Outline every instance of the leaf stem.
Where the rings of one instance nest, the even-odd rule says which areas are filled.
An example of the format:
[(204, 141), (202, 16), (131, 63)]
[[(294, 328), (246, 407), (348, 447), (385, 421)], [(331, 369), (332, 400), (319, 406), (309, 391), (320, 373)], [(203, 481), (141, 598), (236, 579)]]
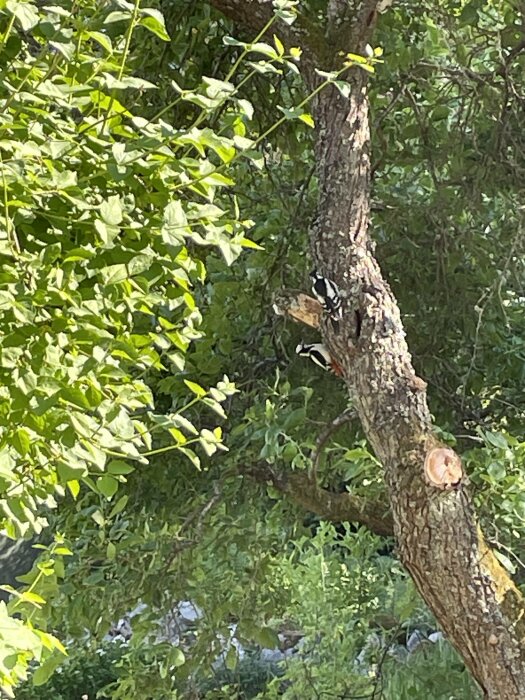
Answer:
[(0, 45), (2, 48), (6, 44), (15, 21), (15, 16), (16, 15), (12, 14), (9, 20), (5, 33), (2, 38)]
[(276, 20), (276, 16), (274, 13), (272, 16), (264, 26), (254, 40), (245, 46), (243, 51), (238, 58), (228, 73), (225, 79), (225, 82), (229, 82), (235, 73), (240, 64), (252, 49), (252, 46), (260, 41), (260, 40)]
[(123, 50), (122, 61), (119, 70), (118, 79), (121, 80), (124, 72), (131, 42), (132, 37), (137, 21), (137, 17), (140, 7), (140, 0), (135, 0), (130, 23), (128, 29), (126, 33), (124, 51)]
[[(126, 67), (126, 62), (128, 57), (132, 36), (137, 23), (137, 18), (140, 7), (140, 0), (135, 0), (129, 25), (126, 34), (124, 47), (122, 57), (117, 76), (117, 80), (121, 81)], [(106, 127), (107, 121), (110, 116), (114, 101), (115, 101), (115, 87), (112, 91), (110, 102), (104, 116), (102, 130), (103, 132)]]
[(5, 222), (7, 236), (13, 253), (13, 257), (17, 257), (20, 255), (21, 251), (20, 245), (9, 215), (9, 208), (7, 184), (4, 164), (1, 152), (0, 153), (0, 166), (2, 170), (3, 198)]

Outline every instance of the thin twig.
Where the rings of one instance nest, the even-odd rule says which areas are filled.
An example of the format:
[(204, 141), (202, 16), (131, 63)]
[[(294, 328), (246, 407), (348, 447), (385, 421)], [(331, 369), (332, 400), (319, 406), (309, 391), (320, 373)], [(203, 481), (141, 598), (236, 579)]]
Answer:
[(383, 689), (383, 681), (382, 668), (385, 662), (386, 657), (402, 626), (403, 622), (401, 620), (394, 630), (394, 631), (389, 642), (385, 647), (377, 666), (375, 674), (375, 681), (371, 696), (371, 700), (377, 700), (376, 695), (378, 688), (379, 690), (379, 699), (382, 695)]
[(317, 480), (317, 473), (322, 453), (323, 448), (330, 437), (343, 425), (356, 417), (356, 412), (354, 408), (350, 407), (329, 423), (317, 438), (316, 443), (311, 456), (312, 464), (309, 473), (309, 478), (314, 484)]
[(213, 488), (214, 495), (205, 503), (203, 507), (199, 507), (193, 510), (186, 518), (179, 529), (179, 535), (197, 520), (196, 531), (196, 535), (191, 539), (181, 540), (177, 538), (172, 547), (172, 552), (168, 559), (164, 568), (164, 572), (168, 571), (173, 561), (180, 552), (187, 548), (194, 546), (198, 541), (203, 525), (204, 519), (209, 512), (216, 504), (219, 500), (221, 495), (219, 483), (214, 481)]
[[(512, 242), (509, 252), (502, 268), (495, 282), (481, 294), (475, 306), (478, 313), (478, 317), (476, 325), (474, 341), (474, 346), (469, 366), (463, 380), (463, 387), (461, 405), (461, 411), (463, 409), (466, 398), (467, 387), (472, 373), (474, 369), (477, 356), (479, 338), (483, 316), (488, 305), (496, 294), (501, 300), (501, 291), (503, 283), (507, 276), (508, 269), (516, 252), (518, 245), (522, 237), (523, 231), (521, 225), (517, 234)], [(501, 310), (505, 313), (503, 305)]]

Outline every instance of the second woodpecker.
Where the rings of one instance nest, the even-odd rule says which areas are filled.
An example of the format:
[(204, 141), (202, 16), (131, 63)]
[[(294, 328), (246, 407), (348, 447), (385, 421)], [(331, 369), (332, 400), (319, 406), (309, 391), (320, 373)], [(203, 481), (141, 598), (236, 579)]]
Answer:
[(319, 366), (326, 370), (331, 371), (338, 376), (343, 376), (343, 372), (342, 368), (331, 356), (325, 345), (321, 343), (316, 343), (308, 344), (301, 342), (296, 346), (296, 353), (300, 356), (308, 357)]

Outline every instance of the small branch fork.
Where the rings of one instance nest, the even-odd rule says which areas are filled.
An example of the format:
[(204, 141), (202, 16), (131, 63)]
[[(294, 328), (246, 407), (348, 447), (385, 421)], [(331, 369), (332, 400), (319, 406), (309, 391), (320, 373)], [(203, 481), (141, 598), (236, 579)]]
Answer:
[[(199, 538), (203, 528), (205, 519), (208, 514), (217, 504), (221, 497), (221, 492), (219, 482), (214, 482), (213, 487), (213, 494), (204, 505), (200, 505), (190, 512), (181, 525), (179, 529), (177, 538), (173, 544), (170, 555), (167, 560), (163, 572), (167, 572), (175, 559), (181, 552), (198, 544)], [(184, 539), (180, 538), (181, 533), (185, 532), (189, 527), (196, 523), (195, 536), (191, 539)]]
[(358, 416), (353, 408), (348, 408), (328, 424), (318, 437), (311, 457), (312, 463), (309, 475), (310, 480), (315, 483), (317, 482), (317, 474), (324, 446), (332, 435), (343, 425), (349, 422)]

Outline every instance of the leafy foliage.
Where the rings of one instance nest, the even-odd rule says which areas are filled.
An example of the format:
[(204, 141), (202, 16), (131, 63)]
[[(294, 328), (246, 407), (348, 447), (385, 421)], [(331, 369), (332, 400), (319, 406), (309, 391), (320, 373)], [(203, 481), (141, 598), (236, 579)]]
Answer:
[[(200, 469), (196, 445), (208, 456), (223, 448), (220, 426), (196, 427), (184, 414), (200, 402), (224, 418), (222, 404), (235, 390), (226, 377), (208, 391), (195, 382), (181, 377), (189, 344), (199, 338), (201, 318), (193, 288), (206, 280), (204, 257), (195, 246), (216, 247), (230, 265), (244, 246), (254, 246), (244, 235), (251, 223), (220, 207), (223, 190), (234, 182), (221, 172), (221, 166), (243, 155), (252, 142), (244, 136), (248, 104), (233, 99), (235, 88), (230, 82), (205, 77), (198, 90), (180, 92), (180, 100), (198, 105), (203, 111), (190, 129), (177, 130), (157, 116), (146, 119), (127, 109), (129, 91), (155, 90), (154, 83), (131, 75), (128, 59), (134, 33), (146, 31), (168, 41), (162, 15), (155, 9), (136, 4), (121, 3), (119, 10), (88, 3), (78, 7), (71, 3), (38, 9), (28, 2), (2, 4), (2, 59), (1, 176), (3, 208), (0, 217), (2, 368), (1, 446), (4, 525), (10, 537), (41, 531), (58, 499), (77, 498), (83, 483), (103, 502), (111, 501), (135, 465), (145, 465), (152, 454), (152, 434), (162, 430), (171, 442), (160, 451), (176, 449)], [(6, 634), (3, 673), (4, 691), (23, 675), (29, 658), (40, 658), (42, 647), (31, 630), (16, 663), (7, 663), (20, 623)], [(150, 384), (167, 372), (158, 389), (172, 397), (172, 409), (158, 416)], [(203, 114), (222, 107), (224, 119), (217, 132), (198, 126)], [(99, 528), (104, 524), (103, 507), (89, 513)], [(123, 509), (123, 498), (110, 507), (109, 518)]]
[[(67, 660), (57, 671), (48, 682), (42, 685), (37, 685), (27, 682), (17, 689), (16, 694), (17, 700), (43, 700), (51, 697), (55, 700), (71, 700), (85, 694), (90, 698), (95, 697), (98, 690), (115, 681), (119, 672), (119, 664), (122, 654), (122, 648), (120, 644), (110, 643), (96, 650), (83, 648), (81, 655), (76, 655)], [(98, 696), (101, 700), (106, 700), (109, 696), (102, 694)]]

